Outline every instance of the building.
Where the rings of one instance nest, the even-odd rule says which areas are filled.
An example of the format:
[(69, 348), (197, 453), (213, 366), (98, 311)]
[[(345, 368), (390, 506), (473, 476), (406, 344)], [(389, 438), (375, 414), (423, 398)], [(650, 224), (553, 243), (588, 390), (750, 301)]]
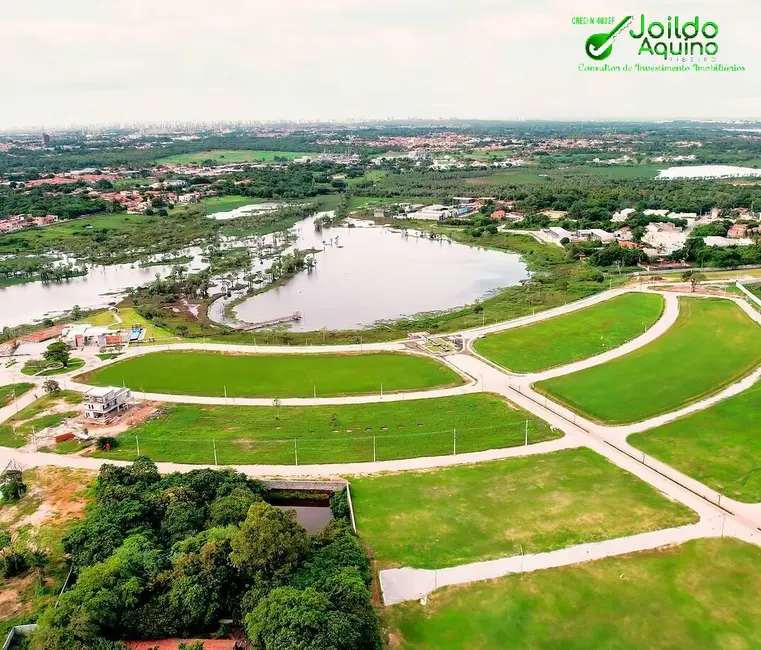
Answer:
[(626, 241), (633, 242), (633, 235), (631, 230), (628, 226), (624, 226), (613, 232), (614, 237), (619, 241), (619, 243)]
[(624, 222), (628, 219), (630, 215), (637, 211), (635, 208), (625, 208), (613, 214), (610, 221), (617, 222)]
[(75, 324), (65, 327), (62, 331), (61, 338), (70, 348), (80, 348), (89, 345), (97, 345), (99, 348), (107, 345), (117, 345), (125, 342), (124, 337), (120, 332), (112, 330), (106, 327), (94, 326), (84, 323), (82, 324)]
[(491, 219), (495, 221), (502, 221), (505, 217), (506, 214), (504, 210), (499, 209), (499, 210), (494, 211), (491, 216)]
[(544, 230), (544, 232), (550, 240), (558, 242), (562, 241), (563, 239), (567, 239), (570, 241), (573, 237), (573, 233), (563, 228), (559, 227), (551, 227)]
[(739, 239), (746, 238), (748, 234), (749, 226), (746, 224), (742, 224), (736, 223), (729, 228), (727, 236), (731, 239)]
[(586, 241), (599, 240), (601, 243), (606, 244), (612, 243), (616, 238), (613, 234), (601, 229), (593, 228), (594, 229), (580, 230), (577, 233), (576, 239), (580, 239)]
[(670, 210), (665, 209), (647, 209), (642, 212), (646, 216), (659, 216), (666, 217)]
[(51, 142), (51, 137), (50, 135), (46, 133), (42, 133), (41, 139), (43, 148), (44, 147), (49, 147)]
[(130, 389), (117, 387), (92, 387), (85, 392), (83, 397), (84, 409), (84, 418), (94, 420), (104, 420), (115, 415), (128, 408), (132, 402), (132, 397)]
[(726, 247), (749, 246), (753, 244), (753, 240), (746, 238), (735, 238), (731, 239), (727, 237), (715, 236), (707, 236), (702, 239), (707, 246), (724, 248)]
[(415, 212), (408, 214), (408, 217), (413, 219), (432, 220), (440, 221), (449, 218), (457, 216), (457, 209), (447, 206), (434, 204), (426, 206)]
[(647, 225), (642, 241), (650, 246), (661, 255), (669, 255), (679, 250), (684, 247), (686, 240), (686, 235), (681, 228), (676, 226), (671, 223), (651, 223)]

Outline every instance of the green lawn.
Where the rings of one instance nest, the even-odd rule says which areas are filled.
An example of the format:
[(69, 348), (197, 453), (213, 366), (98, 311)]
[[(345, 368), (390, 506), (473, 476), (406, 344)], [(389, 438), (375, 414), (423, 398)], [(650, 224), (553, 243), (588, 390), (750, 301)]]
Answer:
[(628, 440), (631, 444), (725, 495), (742, 502), (761, 502), (761, 439), (758, 422), (761, 417), (761, 384), (757, 384), (749, 389), (718, 404), (652, 430), (630, 436)]
[(305, 156), (316, 155), (304, 152), (291, 152), (248, 150), (211, 150), (201, 152), (182, 154), (166, 157), (156, 161), (161, 164), (183, 164), (194, 163), (201, 164), (207, 160), (212, 159), (221, 164), (231, 164), (265, 162), (275, 162), (275, 157), (291, 160)]
[(439, 568), (524, 553), (544, 552), (582, 543), (591, 542), (695, 522), (698, 518), (692, 511), (667, 499), (650, 486), (587, 448), (430, 471), (356, 478), (350, 481), (358, 531), (381, 566), (406, 566), (418, 568)]
[(452, 454), (455, 446), (458, 453), (513, 446), (524, 444), (528, 421), (529, 444), (560, 437), (560, 432), (496, 395), (485, 392), (451, 397), (369, 404), (308, 407), (264, 407), (176, 405), (165, 407), (165, 414), (121, 435), (118, 449), (98, 454), (103, 457), (128, 460), (135, 458), (138, 436), (141, 453), (155, 460), (194, 463), (214, 463), (214, 444), (217, 451), (217, 461), (221, 464), (294, 464), (297, 452), (299, 464), (373, 461), (373, 445), (375, 441), (375, 461)]
[(424, 606), (415, 601), (387, 609), (385, 618), (395, 647), (400, 650), (507, 650), (672, 650), (697, 649), (748, 650), (761, 647), (761, 600), (748, 596), (761, 590), (761, 549), (742, 542), (728, 538), (695, 540), (677, 547), (514, 576), (435, 592)]
[(534, 324), (486, 336), (475, 341), (475, 350), (488, 359), (512, 371), (524, 373), (535, 372), (566, 364), (596, 355), (618, 346), (636, 337), (654, 324), (662, 314), (664, 303), (662, 296), (654, 294), (628, 293), (591, 307)]
[(612, 424), (622, 424), (640, 421), (667, 412), (675, 410), (715, 393), (746, 375), (761, 363), (761, 330), (735, 303), (722, 299), (680, 298), (680, 315), (670, 330), (650, 344), (616, 360), (575, 373), (536, 383), (537, 390), (594, 420)]
[(457, 373), (435, 360), (415, 355), (390, 353), (333, 355), (321, 354), (298, 355), (294, 354), (228, 354), (204, 352), (162, 352), (131, 358), (87, 374), (81, 378), (89, 384), (104, 386), (124, 384), (136, 390), (159, 393), (222, 396), (226, 390), (229, 397), (298, 397), (354, 395), (380, 392), (382, 386), (384, 392), (400, 392), (461, 385), (463, 381)]
[(35, 384), (27, 383), (17, 383), (1, 386), (0, 387), (0, 408), (6, 406), (12, 402), (14, 398), (18, 398), (32, 388)]
[(38, 366), (25, 367), (21, 369), (22, 374), (33, 376), (42, 377), (58, 375), (68, 373), (80, 369), (85, 365), (85, 361), (80, 358), (73, 357), (68, 360), (68, 365), (64, 367), (54, 362), (49, 362), (50, 368), (41, 372)]

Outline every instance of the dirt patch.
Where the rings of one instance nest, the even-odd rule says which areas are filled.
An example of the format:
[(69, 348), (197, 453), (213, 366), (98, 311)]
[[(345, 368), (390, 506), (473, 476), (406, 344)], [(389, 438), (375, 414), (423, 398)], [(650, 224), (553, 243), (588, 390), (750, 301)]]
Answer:
[(24, 613), (31, 611), (32, 607), (31, 599), (25, 598), (37, 578), (35, 572), (31, 572), (27, 575), (7, 580), (0, 590), (0, 620), (7, 620), (18, 616)]
[(68, 468), (46, 467), (34, 470), (29, 475), (25, 474), (25, 480), (29, 488), (27, 493), (18, 503), (5, 506), (0, 513), (0, 519), (3, 523), (10, 524), (10, 529), (18, 529), (25, 526), (38, 527), (47, 523), (83, 518), (87, 500), (85, 494), (86, 489), (95, 477), (95, 472), (87, 470), (76, 470)]
[(130, 650), (152, 650), (155, 648), (159, 650), (177, 650), (180, 642), (184, 642), (187, 646), (195, 641), (202, 641), (204, 650), (233, 650), (236, 641), (229, 639), (225, 640), (195, 639), (163, 639), (165, 640), (143, 641), (127, 641), (126, 644)]
[(159, 411), (162, 405), (160, 403), (148, 402), (144, 402), (123, 412), (117, 416), (108, 419), (108, 424), (104, 424), (96, 423), (91, 420), (82, 417), (77, 420), (86, 426), (89, 432), (97, 437), (117, 435), (141, 424)]

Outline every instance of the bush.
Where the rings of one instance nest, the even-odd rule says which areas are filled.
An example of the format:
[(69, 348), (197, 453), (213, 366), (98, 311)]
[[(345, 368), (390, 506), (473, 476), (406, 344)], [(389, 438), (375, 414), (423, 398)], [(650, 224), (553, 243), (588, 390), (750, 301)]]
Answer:
[(96, 446), (99, 451), (109, 451), (118, 447), (119, 443), (117, 438), (109, 436), (105, 436), (97, 439)]
[(350, 517), (347, 492), (346, 488), (345, 488), (333, 494), (330, 500), (330, 509), (335, 519), (349, 519)]

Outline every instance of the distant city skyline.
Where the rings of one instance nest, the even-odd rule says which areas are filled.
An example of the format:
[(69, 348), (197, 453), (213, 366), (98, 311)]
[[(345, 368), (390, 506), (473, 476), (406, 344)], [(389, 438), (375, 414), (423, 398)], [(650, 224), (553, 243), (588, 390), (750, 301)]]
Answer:
[[(718, 5), (707, 0), (640, 0), (636, 7), (618, 0), (594, 0), (571, 7), (560, 0), (455, 0), (444, 4), (435, 0), (389, 0), (381, 4), (358, 0), (281, 0), (275, 2), (228, 0), (217, 6), (195, 0), (132, 0), (126, 4), (92, 0), (31, 0), (6, 6), (0, 29), (0, 56), (9, 64), (0, 68), (0, 82), (7, 92), (0, 107), (0, 129), (20, 128), (48, 130), (71, 125), (239, 121), (329, 121), (493, 119), (664, 121), (670, 119), (761, 120), (761, 49), (755, 27), (761, 23), (761, 5), (750, 0), (728, 0)], [(598, 28), (571, 24), (574, 15), (620, 17), (642, 13), (663, 20), (670, 14), (715, 21), (719, 26), (720, 61), (746, 66), (746, 72), (651, 72), (647, 73), (579, 72), (578, 65), (585, 62), (584, 40)]]

